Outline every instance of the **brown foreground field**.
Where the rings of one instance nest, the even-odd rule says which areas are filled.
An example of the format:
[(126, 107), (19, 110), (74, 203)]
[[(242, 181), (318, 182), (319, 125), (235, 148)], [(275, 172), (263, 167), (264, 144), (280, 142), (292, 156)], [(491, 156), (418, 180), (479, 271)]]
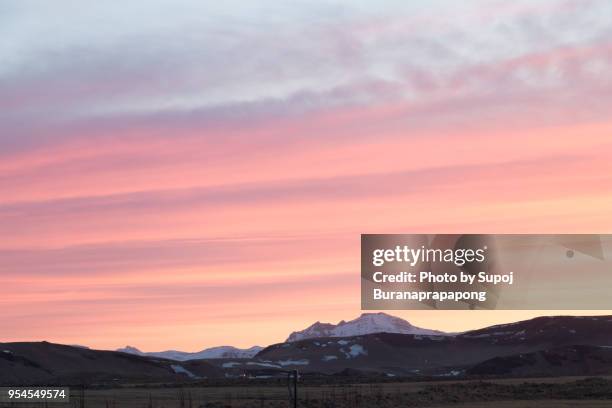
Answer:
[[(402, 382), (349, 384), (303, 385), (299, 387), (298, 408), (347, 408), (442, 407), (472, 407), (519, 408), (536, 407), (540, 408), (565, 407), (612, 407), (612, 379), (608, 378), (575, 378), (515, 379), (480, 381)], [(288, 389), (285, 385), (253, 384), (247, 385), (164, 387), (124, 387), (120, 388), (72, 390), (70, 404), (35, 404), (17, 403), (0, 405), (2, 407), (127, 408), (281, 408), (290, 407)]]

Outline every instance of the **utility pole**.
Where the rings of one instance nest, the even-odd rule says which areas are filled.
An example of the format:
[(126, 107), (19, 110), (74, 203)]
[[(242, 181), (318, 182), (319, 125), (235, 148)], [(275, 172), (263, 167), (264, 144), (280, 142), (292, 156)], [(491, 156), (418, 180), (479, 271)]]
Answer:
[(292, 406), (290, 405), (290, 408), (297, 408), (297, 387), (298, 375), (298, 370), (283, 370), (282, 372), (287, 373), (287, 385), (290, 399), (290, 403), (292, 402)]
[(297, 408), (297, 397), (298, 399), (297, 391), (298, 371), (299, 370), (293, 370), (292, 374), (293, 376), (293, 408)]

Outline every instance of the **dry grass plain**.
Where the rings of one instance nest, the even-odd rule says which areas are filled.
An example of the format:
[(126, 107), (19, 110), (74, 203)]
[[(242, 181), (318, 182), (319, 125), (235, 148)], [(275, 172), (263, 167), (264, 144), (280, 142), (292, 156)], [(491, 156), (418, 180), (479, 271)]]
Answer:
[[(374, 383), (300, 385), (298, 408), (385, 408), (406, 407), (507, 408), (612, 407), (612, 378), (591, 378), (566, 377), (539, 379), (512, 379), (480, 381), (398, 382)], [(288, 389), (285, 385), (251, 384), (244, 385), (161, 387), (131, 387), (77, 390), (72, 391), (70, 404), (0, 404), (0, 407), (23, 408), (32, 407), (99, 408), (290, 408)]]

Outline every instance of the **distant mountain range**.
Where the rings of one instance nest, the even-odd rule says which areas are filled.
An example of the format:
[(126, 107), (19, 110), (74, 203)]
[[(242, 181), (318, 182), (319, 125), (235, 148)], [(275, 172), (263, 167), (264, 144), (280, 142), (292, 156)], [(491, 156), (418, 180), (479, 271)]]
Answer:
[[(348, 321), (343, 320), (336, 324), (316, 322), (302, 331), (292, 332), (285, 342), (293, 342), (306, 339), (326, 337), (347, 337), (377, 333), (389, 333), (431, 335), (449, 335), (440, 331), (422, 328), (414, 326), (404, 319), (380, 312), (381, 313), (363, 313), (358, 318)], [(144, 352), (135, 347), (129, 345), (115, 351), (136, 355), (162, 358), (179, 361), (183, 361), (199, 359), (245, 359), (252, 358), (264, 348), (257, 345), (247, 349), (242, 349), (230, 346), (223, 346), (208, 348), (198, 352), (187, 352), (175, 350), (171, 350), (156, 352)]]
[[(105, 384), (183, 382), (202, 379), (253, 378), (269, 378), (296, 369), (305, 374), (318, 375), (407, 377), (428, 379), (443, 378), (463, 378), (612, 375), (612, 316), (565, 316), (543, 317), (454, 334), (450, 334), (416, 328), (401, 319), (379, 313), (363, 315), (352, 321), (325, 325), (320, 333), (310, 327), (302, 332), (293, 333), (286, 342), (272, 345), (260, 350), (256, 348), (242, 350), (231, 347), (214, 348), (195, 353), (176, 352), (143, 353), (133, 347), (115, 351), (104, 351), (41, 342), (33, 343), (0, 343), (0, 385)], [(418, 333), (398, 333), (399, 330), (414, 330)], [(321, 333), (323, 337), (310, 337)]]
[(325, 337), (346, 337), (370, 334), (383, 332), (388, 333), (413, 334), (426, 335), (446, 335), (446, 333), (440, 331), (422, 328), (411, 325), (408, 321), (385, 313), (364, 313), (356, 319), (347, 322), (343, 320), (336, 324), (317, 322), (303, 330), (291, 333), (285, 342), (293, 342), (307, 339)]
[(115, 351), (136, 355), (162, 358), (171, 360), (182, 361), (202, 359), (223, 359), (227, 358), (238, 359), (246, 359), (254, 357), (264, 347), (256, 346), (246, 349), (241, 349), (230, 346), (222, 346), (204, 349), (198, 352), (187, 352), (172, 350), (157, 352), (143, 352), (136, 348), (131, 346), (126, 346)]
[[(251, 366), (258, 362), (309, 371), (331, 374), (349, 370), (367, 373), (383, 373), (392, 376), (437, 377), (462, 377), (472, 375), (500, 375), (504, 376), (527, 375), (586, 375), (608, 372), (612, 374), (612, 316), (585, 317), (559, 316), (538, 318), (449, 335), (407, 334), (382, 332), (355, 336), (312, 338), (269, 346), (256, 355)], [(235, 368), (243, 368), (247, 366), (235, 364)]]

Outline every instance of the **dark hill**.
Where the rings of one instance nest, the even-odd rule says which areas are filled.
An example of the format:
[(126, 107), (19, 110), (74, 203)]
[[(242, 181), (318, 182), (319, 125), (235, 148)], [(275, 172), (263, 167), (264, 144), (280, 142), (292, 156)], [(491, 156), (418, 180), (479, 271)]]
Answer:
[[(173, 361), (143, 357), (118, 352), (94, 350), (45, 342), (22, 342), (18, 343), (0, 343), (0, 385), (21, 385), (44, 384), (71, 385), (101, 383), (151, 382), (183, 380), (190, 377), (177, 368), (179, 363)], [(196, 376), (219, 375), (220, 370), (204, 361), (197, 366)]]

